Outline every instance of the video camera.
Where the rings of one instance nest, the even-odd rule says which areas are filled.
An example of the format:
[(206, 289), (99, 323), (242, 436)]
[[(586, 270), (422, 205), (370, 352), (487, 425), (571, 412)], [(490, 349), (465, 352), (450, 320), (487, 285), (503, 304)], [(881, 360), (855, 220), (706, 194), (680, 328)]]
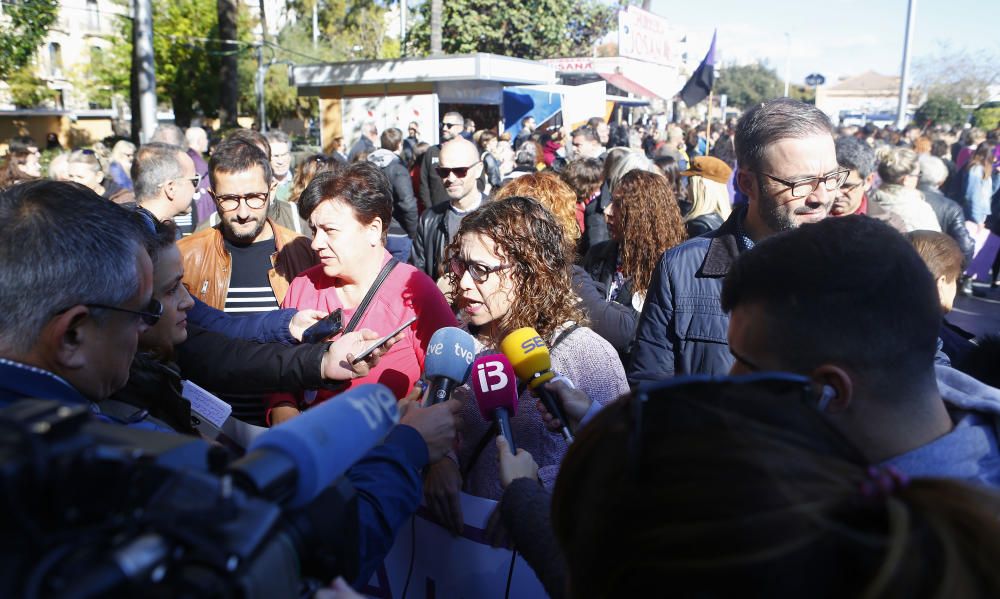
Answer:
[[(0, 483), (4, 488), (0, 506), (6, 516), (0, 527), (0, 593), (6, 596), (35, 597), (141, 596), (151, 599), (159, 597), (306, 597), (335, 575), (356, 579), (360, 565), (355, 492), (342, 473), (381, 439), (398, 420), (394, 396), (381, 385), (365, 385), (260, 436), (245, 456), (235, 460), (228, 450), (196, 438), (134, 429), (97, 422), (87, 407), (35, 399), (20, 400), (0, 411)], [(349, 444), (352, 448), (339, 457), (332, 451)]]

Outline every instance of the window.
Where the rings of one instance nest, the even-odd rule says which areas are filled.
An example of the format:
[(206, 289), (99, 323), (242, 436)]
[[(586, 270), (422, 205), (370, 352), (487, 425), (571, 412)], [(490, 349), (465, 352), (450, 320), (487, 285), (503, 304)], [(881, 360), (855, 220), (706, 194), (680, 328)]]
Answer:
[(61, 44), (53, 42), (48, 45), (49, 57), (49, 65), (50, 75), (53, 77), (62, 77), (63, 73), (63, 68), (61, 52)]
[(91, 31), (100, 31), (100, 14), (97, 0), (87, 0), (86, 4), (88, 19), (88, 25)]

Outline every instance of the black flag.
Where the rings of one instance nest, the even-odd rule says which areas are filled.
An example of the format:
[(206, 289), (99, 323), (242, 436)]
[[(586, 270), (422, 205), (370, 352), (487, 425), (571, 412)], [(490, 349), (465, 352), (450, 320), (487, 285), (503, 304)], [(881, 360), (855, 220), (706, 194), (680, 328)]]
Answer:
[(714, 74), (716, 33), (713, 33), (713, 38), (708, 52), (703, 60), (695, 72), (682, 89), (679, 95), (685, 104), (690, 107), (700, 102), (708, 96), (714, 84)]

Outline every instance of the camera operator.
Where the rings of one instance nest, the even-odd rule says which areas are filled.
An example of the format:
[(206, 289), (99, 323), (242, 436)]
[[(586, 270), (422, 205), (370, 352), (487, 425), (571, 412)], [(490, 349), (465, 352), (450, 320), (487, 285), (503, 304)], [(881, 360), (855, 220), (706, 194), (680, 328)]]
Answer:
[[(41, 181), (13, 187), (0, 195), (0, 260), (4, 265), (0, 287), (0, 409), (26, 397), (54, 400), (67, 404), (92, 406), (125, 386), (140, 337), (158, 323), (164, 308), (153, 296), (153, 270), (142, 226), (128, 211), (75, 184)], [(454, 441), (457, 400), (426, 409), (406, 408), (401, 421), (382, 442), (350, 469), (346, 476), (357, 491), (356, 511), (349, 516), (358, 532), (359, 580), (365, 580), (390, 547), (399, 528), (416, 509), (422, 494), (421, 469), (430, 461), (438, 460)]]

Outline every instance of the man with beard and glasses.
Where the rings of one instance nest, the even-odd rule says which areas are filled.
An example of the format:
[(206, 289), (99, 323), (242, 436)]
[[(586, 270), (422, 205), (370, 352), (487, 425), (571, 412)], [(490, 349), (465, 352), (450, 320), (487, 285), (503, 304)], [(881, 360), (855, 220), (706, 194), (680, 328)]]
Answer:
[(735, 149), (739, 166), (736, 182), (749, 201), (737, 207), (718, 230), (675, 247), (663, 254), (653, 275), (637, 329), (628, 375), (632, 385), (684, 374), (725, 375), (734, 361), (727, 347), (728, 316), (723, 312), (719, 300), (723, 279), (738, 256), (771, 235), (824, 219), (849, 172), (838, 165), (830, 119), (813, 106), (784, 97), (757, 105), (742, 116), (735, 131)]
[(209, 163), (209, 172), (219, 223), (182, 240), (178, 244), (183, 256), (185, 274), (183, 281), (194, 297), (218, 309), (235, 314), (277, 310), (291, 282), (299, 273), (318, 263), (307, 239), (267, 218), (273, 173), (271, 163), (263, 150), (246, 140), (228, 139), (218, 146)]
[[(278, 310), (294, 277), (318, 263), (308, 239), (278, 224), (267, 215), (272, 192), (273, 170), (268, 155), (254, 140), (230, 136), (218, 146), (209, 162), (209, 175), (219, 223), (178, 241), (184, 272), (182, 281), (193, 297), (215, 308), (237, 316)], [(265, 422), (264, 396), (257, 394), (233, 393), (226, 389), (210, 389), (233, 406), (233, 417), (261, 427)], [(326, 314), (312, 310), (307, 318), (318, 319)]]

